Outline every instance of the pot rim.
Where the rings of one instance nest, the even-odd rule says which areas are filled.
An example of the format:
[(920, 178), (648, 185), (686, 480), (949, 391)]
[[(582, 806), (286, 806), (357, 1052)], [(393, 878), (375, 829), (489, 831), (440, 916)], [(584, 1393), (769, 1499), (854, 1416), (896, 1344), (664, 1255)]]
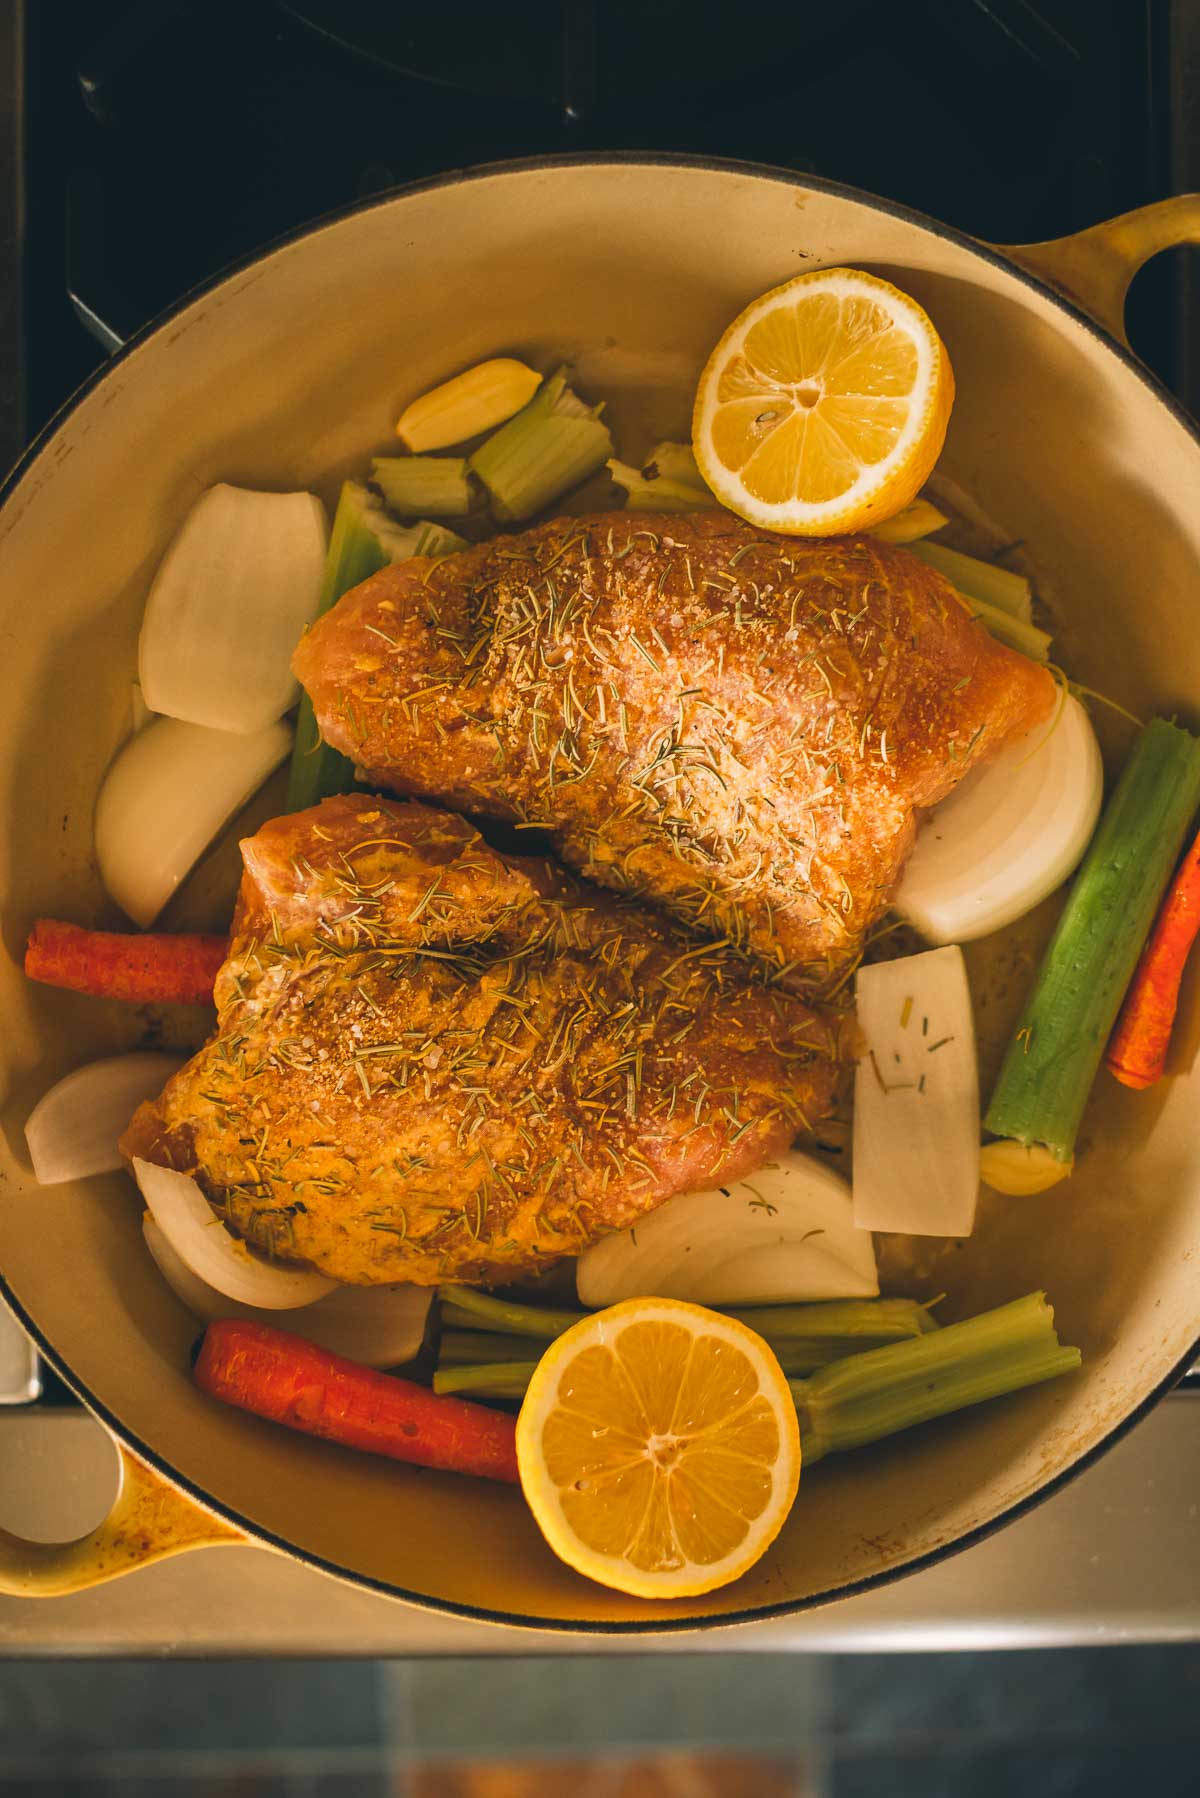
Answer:
[[(846, 184), (753, 161), (683, 153), (625, 151), (525, 157), (471, 165), (389, 188), (325, 213), (275, 237), (191, 287), (139, 329), (73, 391), (42, 426), (0, 484), (2, 509), (55, 434), (107, 375), (193, 303), (283, 249), (353, 218), (407, 197), (481, 180), (548, 169), (661, 167), (750, 176), (851, 201), (913, 225), (964, 250), (1026, 286), (1101, 343), (1154, 396), (1200, 449), (1200, 428), (1154, 373), (1089, 315), (1048, 283), (990, 246), (915, 209)], [(972, 1547), (1045, 1502), (1117, 1444), (1174, 1388), (1200, 1354), (1200, 1337), (1153, 1389), (1093, 1446), (1026, 1496), (976, 1527), (911, 1560), (809, 1596), (707, 1617), (654, 1620), (558, 1619), (494, 1610), (415, 1592), (307, 1550), (247, 1518), (203, 1486), (177, 1471), (167, 1459), (122, 1423), (66, 1364), (0, 1272), (0, 1293), (55, 1373), (109, 1432), (170, 1483), (256, 1542), (359, 1588), (427, 1610), (472, 1621), (547, 1633), (639, 1637), (708, 1631), (793, 1616), (894, 1583)]]

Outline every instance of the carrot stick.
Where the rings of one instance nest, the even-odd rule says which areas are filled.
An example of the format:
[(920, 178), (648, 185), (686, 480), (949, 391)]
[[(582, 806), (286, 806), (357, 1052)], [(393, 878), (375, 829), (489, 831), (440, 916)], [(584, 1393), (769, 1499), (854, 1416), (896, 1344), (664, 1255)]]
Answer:
[(210, 1324), (193, 1369), (197, 1384), (211, 1396), (287, 1427), (349, 1447), (429, 1467), (517, 1483), (514, 1417), (463, 1400), (433, 1394), (423, 1386), (375, 1371), (320, 1349), (301, 1338), (254, 1322), (226, 1318)]
[(1163, 1077), (1184, 967), (1200, 926), (1200, 835), (1184, 857), (1141, 956), (1106, 1053), (1106, 1065), (1120, 1083), (1143, 1090)]
[(40, 982), (86, 994), (134, 1002), (211, 1003), (215, 977), (228, 952), (227, 938), (214, 935), (188, 934), (121, 934), (90, 930), (54, 919), (38, 919), (29, 935), (24, 964), (26, 976)]

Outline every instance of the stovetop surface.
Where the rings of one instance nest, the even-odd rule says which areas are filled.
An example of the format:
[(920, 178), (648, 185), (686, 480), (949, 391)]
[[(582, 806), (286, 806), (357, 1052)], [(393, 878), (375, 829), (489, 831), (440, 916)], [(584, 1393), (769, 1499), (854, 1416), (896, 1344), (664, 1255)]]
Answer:
[[(416, 9), (378, 0), (48, 0), (27, 8), (29, 328), (28, 424), (36, 427), (95, 364), (100, 351), (80, 328), (66, 292), (123, 336), (196, 282), (304, 221), (390, 186), (475, 163), (533, 154), (616, 150), (683, 151), (760, 161), (845, 182), (893, 198), (993, 242), (1019, 242), (1060, 235), (1171, 191), (1173, 7), (1150, 0), (976, 0), (842, 0), (838, 6), (733, 10), (722, 0), (529, 0), (517, 9), (461, 0), (452, 8)], [(1176, 363), (1170, 280), (1161, 272), (1139, 281), (1135, 333), (1146, 357), (1170, 379)]]

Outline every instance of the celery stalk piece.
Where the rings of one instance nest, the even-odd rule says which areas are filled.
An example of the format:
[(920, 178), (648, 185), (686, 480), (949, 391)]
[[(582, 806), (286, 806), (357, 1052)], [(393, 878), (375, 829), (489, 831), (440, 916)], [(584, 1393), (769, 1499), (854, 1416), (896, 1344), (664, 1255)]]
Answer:
[[(1079, 1350), (1059, 1345), (1050, 1308), (1040, 1292), (956, 1325), (832, 1360), (807, 1378), (788, 1378), (800, 1421), (804, 1461), (812, 1463), (829, 1453), (859, 1447), (916, 1424), (1076, 1369), (1082, 1360)], [(434, 1392), (468, 1394), (478, 1398), (515, 1399), (523, 1396), (537, 1364), (536, 1358), (438, 1366), (433, 1377)], [(781, 1357), (786, 1375), (796, 1351), (785, 1348)], [(513, 1338), (514, 1350), (528, 1345)]]
[(506, 1300), (465, 1286), (445, 1285), (437, 1289), (442, 1305), (442, 1322), (444, 1327), (483, 1330), (535, 1337), (543, 1341), (552, 1340), (590, 1314), (581, 1310), (558, 1310)]
[(1010, 613), (983, 600), (970, 596), (962, 595), (974, 616), (994, 638), (1032, 660), (1045, 664), (1048, 660), (1052, 636), (1038, 627), (1024, 622)]
[[(821, 1366), (849, 1349), (914, 1337), (939, 1328), (929, 1309), (909, 1299), (870, 1299), (740, 1308), (721, 1308), (725, 1314), (739, 1319), (764, 1338), (790, 1374)], [(445, 1365), (460, 1365), (518, 1358), (520, 1349), (540, 1355), (543, 1346), (592, 1312), (557, 1310), (501, 1299), (471, 1288), (448, 1286), (440, 1288), (442, 1336), (440, 1358)]]
[(666, 440), (655, 445), (643, 462), (641, 470), (643, 477), (650, 482), (660, 479), (696, 488), (714, 499), (700, 470), (690, 443)]
[(964, 595), (1005, 613), (1028, 627), (1032, 622), (1032, 589), (1030, 581), (1022, 575), (941, 545), (924, 541), (913, 541), (908, 545), (914, 554), (941, 573)]
[(910, 545), (948, 525), (950, 519), (928, 500), (919, 498), (890, 518), (869, 529), (867, 534), (880, 541)]
[(566, 384), (565, 371), (561, 369), (546, 380), (527, 406), (485, 441), (470, 459), (469, 467), (488, 492), (494, 514), (501, 522), (523, 522), (551, 505), (558, 498), (596, 473), (613, 452), (610, 434), (598, 416), (600, 408), (589, 408)]
[[(438, 1350), (438, 1372), (448, 1372), (465, 1367), (481, 1370), (497, 1363), (536, 1362), (548, 1346), (544, 1339), (460, 1328), (443, 1329)], [(760, 1331), (787, 1377), (806, 1375), (851, 1352), (884, 1346), (890, 1341), (911, 1339), (908, 1334), (882, 1329), (875, 1333), (820, 1337), (776, 1336)], [(745, 1319), (752, 1329), (756, 1327), (752, 1316)]]
[(743, 1323), (774, 1344), (795, 1341), (841, 1341), (867, 1338), (879, 1341), (908, 1339), (939, 1328), (936, 1320), (927, 1308), (914, 1300), (899, 1298), (882, 1299), (840, 1300), (753, 1307), (719, 1307), (725, 1314)]
[[(444, 1331), (437, 1352), (437, 1373), (456, 1375), (460, 1368), (468, 1368), (481, 1379), (491, 1365), (511, 1365), (515, 1356), (520, 1357), (520, 1365), (537, 1363), (548, 1348), (545, 1339), (534, 1336), (504, 1336), (486, 1331)], [(913, 1338), (898, 1338), (882, 1332), (876, 1336), (810, 1338), (765, 1336), (766, 1345), (790, 1380), (802, 1374), (813, 1374), (817, 1368), (865, 1349), (882, 1349), (891, 1341), (909, 1341)]]
[(380, 489), (388, 509), (403, 518), (437, 517), (465, 517), (485, 504), (482, 490), (469, 472), (465, 458), (426, 455), (403, 457), (376, 457), (370, 463), (371, 482)]
[(718, 503), (700, 472), (690, 445), (665, 440), (653, 448), (640, 468), (615, 460), (609, 460), (608, 466), (615, 483), (625, 489), (627, 510), (683, 513), (716, 508)]
[(1082, 1362), (1080, 1350), (1059, 1345), (1052, 1310), (1040, 1291), (983, 1314), (914, 1339), (848, 1357), (826, 1366), (810, 1378), (789, 1382), (800, 1420), (803, 1461), (808, 1465), (828, 1453), (860, 1447), (910, 1426), (1076, 1369)]
[(406, 546), (391, 559), (400, 560), (418, 556), (440, 559), (471, 547), (470, 541), (457, 533), (448, 526), (426, 519), (420, 519), (394, 533), (392, 540), (398, 544), (402, 539)]
[(607, 465), (615, 483), (625, 490), (627, 510), (679, 514), (713, 509), (718, 503), (710, 491), (664, 478), (645, 479), (641, 469), (611, 458)]
[(475, 1329), (443, 1327), (438, 1347), (438, 1364), (443, 1367), (473, 1365), (489, 1362), (507, 1362), (517, 1359), (537, 1359), (545, 1349), (545, 1340), (532, 1337), (516, 1338), (513, 1334)]
[[(834, 1301), (813, 1305), (780, 1306), (724, 1312), (738, 1318), (763, 1337), (788, 1376), (806, 1374), (850, 1352), (881, 1346), (891, 1341), (911, 1339), (938, 1326), (926, 1308), (909, 1299), (867, 1301)], [(467, 1327), (455, 1327), (455, 1306), (445, 1304), (438, 1354), (439, 1369), (538, 1359), (546, 1347), (546, 1339)], [(460, 1325), (476, 1314), (463, 1312), (457, 1319)]]
[(523, 1397), (537, 1365), (536, 1360), (506, 1363), (486, 1363), (476, 1366), (439, 1366), (433, 1374), (432, 1387), (436, 1394), (468, 1394), (479, 1398), (502, 1399), (518, 1399)]
[[(324, 614), (343, 594), (387, 565), (394, 558), (386, 538), (398, 528), (362, 485), (349, 481), (343, 483), (333, 524), (316, 614)], [(354, 784), (353, 762), (323, 743), (308, 695), (301, 693), (286, 802), (287, 811), (303, 810), (327, 796), (352, 791)]]
[(906, 1341), (916, 1338), (882, 1335), (874, 1337), (813, 1339), (763, 1337), (788, 1378), (804, 1376), (848, 1356), (886, 1346), (897, 1340)]
[(1156, 719), (1142, 730), (1091, 842), (1007, 1053), (984, 1122), (988, 1132), (1027, 1145), (1042, 1144), (1061, 1162), (1071, 1162), (1080, 1120), (1116, 1016), (1200, 801), (1200, 740), (1166, 720)]
[[(397, 523), (362, 483), (347, 481), (342, 487), (332, 529), (315, 616), (328, 611), (345, 593), (391, 563), (415, 555), (440, 556), (467, 547), (465, 540), (443, 527), (424, 521), (406, 527)], [(288, 812), (304, 809), (327, 797), (354, 790), (354, 764), (322, 741), (308, 695), (301, 693), (286, 802)]]

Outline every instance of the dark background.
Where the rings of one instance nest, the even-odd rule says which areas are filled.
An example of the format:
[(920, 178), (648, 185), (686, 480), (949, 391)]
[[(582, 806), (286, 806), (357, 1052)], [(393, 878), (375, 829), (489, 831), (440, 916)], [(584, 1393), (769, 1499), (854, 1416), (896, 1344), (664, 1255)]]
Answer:
[[(682, 151), (763, 161), (882, 193), (994, 243), (1055, 237), (1200, 181), (1200, 145), (1192, 145), (1193, 67), (1200, 73), (1200, 10), (1193, 0), (824, 0), (737, 7), (726, 0), (465, 0), (419, 7), (403, 0), (37, 0), (27, 6), (29, 424), (38, 425), (95, 363), (99, 353), (72, 316), (67, 291), (123, 335), (218, 269), (311, 218), (394, 185), (474, 163), (534, 154), (622, 149)], [(1168, 379), (1183, 378), (1192, 310), (1177, 295), (1179, 258), (1164, 257), (1137, 282), (1134, 341)]]
[[(321, 213), (427, 174), (509, 156), (619, 149), (676, 150), (765, 161), (876, 191), (996, 243), (1053, 237), (1200, 182), (1195, 126), (1200, 4), (1107, 0), (845, 0), (765, 6), (641, 1), (426, 5), (364, 0), (32, 0), (26, 8), (23, 151), (25, 352), (10, 400), (35, 430), (117, 340), (230, 261)], [(923, 1798), (1193, 1793), (1200, 1789), (1200, 1647), (1105, 1647), (1035, 1653), (818, 1657), (720, 1655), (413, 1663), (0, 1663), (0, 1791), (39, 1794), (163, 1794), (167, 1798), (381, 1798), (651, 1798), (799, 1798), (803, 1793)], [(1137, 280), (1130, 310), (1134, 346), (1196, 407), (1200, 398), (1191, 252), (1174, 253)]]

